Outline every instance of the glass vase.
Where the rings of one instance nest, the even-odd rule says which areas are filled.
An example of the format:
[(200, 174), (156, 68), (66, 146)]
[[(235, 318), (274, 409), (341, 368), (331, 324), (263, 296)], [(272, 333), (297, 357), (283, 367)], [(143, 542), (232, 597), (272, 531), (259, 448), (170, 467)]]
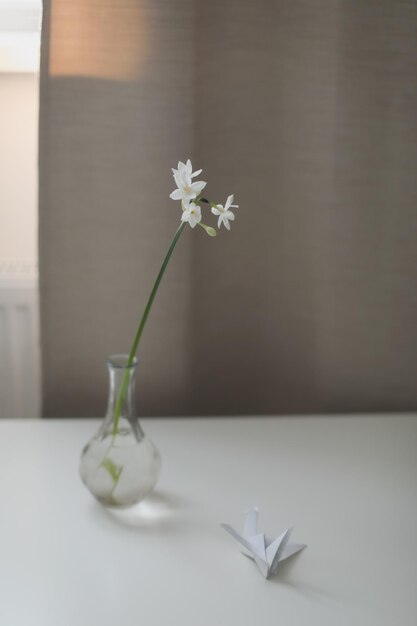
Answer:
[[(131, 366), (127, 367), (128, 355), (112, 355), (107, 362), (110, 381), (109, 396), (107, 412), (99, 429), (86, 445), (81, 453), (80, 470), (81, 479), (96, 499), (104, 505), (114, 507), (127, 507), (135, 504), (144, 498), (154, 487), (159, 477), (161, 462), (159, 452), (149, 438), (145, 436), (135, 410), (135, 380), (138, 361), (135, 359)], [(122, 384), (126, 388), (116, 429), (114, 418), (118, 395)]]

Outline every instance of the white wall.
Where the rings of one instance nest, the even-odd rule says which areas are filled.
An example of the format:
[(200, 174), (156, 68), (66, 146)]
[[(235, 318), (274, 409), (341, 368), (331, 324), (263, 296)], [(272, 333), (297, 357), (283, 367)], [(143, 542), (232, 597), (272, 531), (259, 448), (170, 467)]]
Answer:
[(5, 74), (0, 74), (0, 274), (8, 271), (6, 267), (15, 268), (18, 272), (20, 267), (37, 267), (37, 174), (38, 132), (38, 92), (39, 78), (37, 74)]
[(37, 174), (38, 152), (38, 85), (39, 79), (37, 74), (0, 73), (0, 396), (1, 400), (0, 418), (37, 417), (40, 409), (40, 356), (37, 275)]

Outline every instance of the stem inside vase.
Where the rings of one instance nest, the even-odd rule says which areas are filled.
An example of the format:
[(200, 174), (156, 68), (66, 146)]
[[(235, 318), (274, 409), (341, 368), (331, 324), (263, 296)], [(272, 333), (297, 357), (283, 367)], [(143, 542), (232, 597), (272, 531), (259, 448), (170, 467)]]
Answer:
[[(114, 355), (108, 360), (109, 380), (109, 398), (107, 412), (98, 432), (88, 443), (82, 452), (80, 470), (81, 477), (92, 494), (104, 505), (121, 507), (135, 504), (148, 494), (157, 482), (161, 465), (159, 453), (149, 438), (145, 436), (139, 422), (135, 407), (135, 375), (138, 362), (136, 357), (127, 369), (128, 355)], [(119, 390), (127, 370), (128, 383), (120, 412), (117, 433), (113, 435), (113, 420), (115, 404), (119, 395)]]

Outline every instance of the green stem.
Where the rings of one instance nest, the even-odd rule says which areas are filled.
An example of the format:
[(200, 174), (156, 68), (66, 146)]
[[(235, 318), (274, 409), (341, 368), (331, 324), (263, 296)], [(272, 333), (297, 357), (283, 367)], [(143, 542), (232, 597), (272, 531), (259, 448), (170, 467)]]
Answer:
[(151, 308), (162, 278), (175, 247), (178, 240), (185, 227), (185, 222), (181, 222), (174, 235), (160, 269), (149, 297), (139, 324), (129, 353), (127, 365), (125, 370), (123, 376), (116, 401), (113, 419), (113, 439), (116, 436), (122, 405), (127, 389), (129, 377), (129, 368), (132, 364)]

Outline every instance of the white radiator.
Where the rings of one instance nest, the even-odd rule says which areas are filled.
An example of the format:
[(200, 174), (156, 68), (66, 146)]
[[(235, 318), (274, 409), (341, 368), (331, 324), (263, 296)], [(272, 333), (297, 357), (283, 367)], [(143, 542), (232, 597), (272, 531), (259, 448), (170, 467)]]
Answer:
[(40, 349), (39, 326), (39, 305), (37, 272), (32, 263), (12, 262), (8, 263), (0, 262), (0, 418), (39, 417), (40, 411)]

